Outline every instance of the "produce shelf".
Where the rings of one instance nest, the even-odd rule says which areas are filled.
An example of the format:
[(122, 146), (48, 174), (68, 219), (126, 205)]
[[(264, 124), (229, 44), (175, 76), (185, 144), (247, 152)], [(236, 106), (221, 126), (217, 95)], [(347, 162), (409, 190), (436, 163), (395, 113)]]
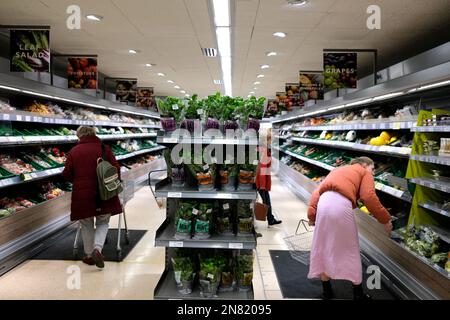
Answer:
[(427, 209), (442, 215), (445, 216), (450, 217), (450, 212), (442, 209), (440, 205), (436, 203), (432, 202), (428, 202), (426, 203), (419, 203), (419, 206), (423, 208)]
[(230, 235), (219, 235), (217, 234), (213, 235), (208, 239), (198, 240), (194, 239), (178, 240), (174, 237), (175, 233), (175, 221), (168, 219), (157, 229), (155, 240), (155, 246), (177, 248), (204, 248), (227, 249), (256, 249), (256, 240), (255, 235), (242, 236)]
[(284, 136), (275, 135), (274, 137), (275, 139), (279, 139), (283, 140), (288, 139), (292, 136), (290, 135), (282, 135)]
[(450, 126), (415, 126), (417, 127), (412, 127), (411, 130), (413, 132), (450, 132)]
[(291, 140), (303, 143), (335, 147), (345, 149), (363, 151), (370, 152), (381, 153), (394, 156), (407, 157), (410, 155), (412, 149), (404, 147), (379, 146), (375, 146), (341, 141), (335, 141), (321, 140), (302, 138), (292, 137)]
[(54, 169), (50, 169), (42, 171), (24, 174), (22, 179), (20, 176), (15, 176), (10, 178), (2, 179), (0, 181), (0, 188), (8, 187), (14, 185), (22, 184), (22, 183), (41, 179), (60, 174), (63, 170), (65, 168), (52, 168)]
[[(375, 182), (375, 189), (386, 193), (390, 195), (410, 203), (412, 202), (412, 195), (407, 191), (403, 191), (384, 184), (383, 183)], [(285, 151), (279, 148), (273, 147), (275, 150), (279, 150), (293, 157), (298, 159), (312, 164), (323, 168), (330, 171), (336, 168), (319, 161), (313, 160), (303, 156), (298, 155), (289, 151)]]
[(151, 152), (153, 152), (165, 149), (167, 147), (162, 146), (158, 146), (158, 147), (136, 151), (128, 154), (115, 156), (118, 161), (133, 157), (139, 155)]
[(292, 129), (292, 131), (335, 131), (358, 130), (394, 130), (411, 129), (417, 122), (417, 118), (411, 120), (405, 121), (398, 120), (396, 121), (392, 121), (380, 122), (380, 120), (369, 121), (363, 122), (358, 122), (341, 124), (331, 125), (305, 126), (297, 126)]
[[(183, 295), (178, 292), (175, 281), (174, 272), (166, 269), (162, 275), (155, 289), (154, 299), (167, 300), (176, 299), (193, 300), (191, 299), (200, 300), (221, 300), (219, 299), (228, 300), (253, 300), (254, 298), (253, 290), (246, 292), (235, 291), (229, 292), (219, 292), (217, 297), (210, 298), (200, 297), (200, 290), (198, 284), (194, 286), (193, 292), (188, 295)], [(217, 312), (221, 312), (218, 307), (216, 311), (213, 308), (211, 312)]]
[(38, 123), (53, 124), (77, 125), (96, 126), (126, 127), (137, 128), (149, 128), (158, 129), (162, 128), (158, 125), (152, 124), (141, 124), (127, 123), (107, 121), (83, 120), (79, 120), (67, 119), (57, 117), (43, 116), (37, 115), (34, 113), (23, 111), (19, 111), (12, 113), (0, 113), (0, 121), (28, 122)]
[[(71, 143), (79, 141), (76, 135), (68, 135), (66, 136), (4, 136), (0, 137), (0, 143), (4, 145), (26, 145), (33, 144), (66, 143)], [(156, 137), (156, 133), (141, 133), (139, 134), (120, 134), (100, 135), (97, 136), (102, 140), (117, 140), (124, 139), (143, 138), (147, 138)]]
[(158, 133), (157, 141), (158, 143), (171, 144), (206, 144), (229, 145), (258, 145), (258, 141), (257, 137), (235, 138), (224, 138), (202, 137), (188, 137), (178, 136), (164, 135), (164, 133)]
[(308, 158), (304, 156), (299, 155), (289, 151), (285, 151), (282, 149), (275, 147), (273, 148), (276, 150), (278, 150), (287, 154), (293, 157), (298, 159), (312, 164), (323, 168), (330, 171), (336, 168), (334, 168), (334, 167), (324, 163)]
[(430, 226), (430, 227), (441, 239), (442, 240), (449, 244), (450, 244), (450, 232), (447, 230), (443, 228), (436, 226)]
[(431, 163), (436, 164), (445, 165), (450, 166), (450, 157), (440, 156), (417, 155), (411, 155), (410, 158), (412, 160)]
[(443, 180), (428, 178), (414, 178), (410, 180), (413, 183), (418, 184), (423, 186), (441, 191), (446, 193), (450, 193), (450, 182), (447, 180)]
[(191, 187), (187, 186), (183, 187), (173, 187), (167, 178), (156, 184), (155, 193), (156, 197), (175, 198), (207, 199), (219, 199), (242, 200), (255, 200), (257, 196), (256, 190), (244, 191), (214, 191), (216, 190), (208, 191), (199, 191), (197, 187)]

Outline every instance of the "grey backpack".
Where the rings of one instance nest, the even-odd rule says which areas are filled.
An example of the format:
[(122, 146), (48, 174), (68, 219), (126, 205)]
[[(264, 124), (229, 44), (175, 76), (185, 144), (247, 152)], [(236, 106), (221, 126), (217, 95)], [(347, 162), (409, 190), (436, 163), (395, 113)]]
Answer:
[(106, 160), (105, 155), (104, 145), (102, 143), (102, 158), (97, 158), (97, 166), (96, 170), (97, 174), (100, 199), (104, 201), (112, 198), (120, 194), (123, 190), (122, 184), (119, 178), (119, 174), (117, 168), (110, 163)]

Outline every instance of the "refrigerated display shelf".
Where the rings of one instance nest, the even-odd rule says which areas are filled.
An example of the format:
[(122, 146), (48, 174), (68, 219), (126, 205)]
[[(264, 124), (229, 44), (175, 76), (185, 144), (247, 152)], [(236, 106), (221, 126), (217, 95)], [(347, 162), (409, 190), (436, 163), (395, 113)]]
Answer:
[(449, 157), (443, 156), (439, 156), (419, 155), (411, 155), (410, 158), (412, 160), (431, 163), (436, 164), (445, 165), (450, 166), (450, 155)]
[(253, 289), (246, 292), (242, 292), (237, 290), (230, 292), (219, 292), (217, 297), (202, 297), (200, 294), (200, 290), (198, 284), (194, 286), (192, 294), (184, 295), (178, 292), (175, 280), (174, 272), (171, 270), (165, 270), (158, 283), (155, 290), (154, 298), (157, 299), (172, 300), (170, 299), (201, 300), (213, 300), (217, 299), (232, 300), (253, 300), (254, 298)]
[(292, 131), (334, 131), (357, 130), (401, 130), (403, 129), (408, 130), (412, 128), (417, 122), (417, 117), (416, 119), (405, 121), (397, 121), (381, 122), (378, 120), (371, 122), (365, 122), (351, 123), (331, 125), (305, 126), (297, 126), (292, 129)]
[(450, 232), (447, 230), (438, 226), (430, 226), (431, 229), (438, 235), (441, 240), (449, 244), (450, 244)]
[(173, 144), (201, 144), (234, 145), (258, 145), (258, 140), (256, 137), (240, 138), (224, 138), (202, 137), (197, 138), (195, 137), (182, 137), (166, 136), (158, 134), (157, 141), (158, 143)]
[(55, 168), (51, 169), (35, 172), (23, 174), (20, 176), (15, 176), (10, 178), (2, 179), (0, 181), (0, 188), (2, 188), (20, 184), (27, 182), (41, 179), (49, 177), (56, 175), (61, 174), (64, 168)]
[(167, 178), (162, 181), (158, 182), (155, 189), (155, 193), (156, 197), (175, 198), (203, 199), (218, 199), (241, 200), (255, 200), (257, 196), (256, 190), (242, 191), (238, 190), (232, 191), (222, 191), (218, 190), (204, 191), (199, 191), (198, 187), (189, 187), (191, 186), (178, 187), (172, 186), (172, 185)]
[(426, 203), (419, 203), (419, 206), (426, 209), (430, 210), (444, 216), (450, 217), (450, 211), (443, 210), (439, 204), (432, 202), (428, 202)]
[[(22, 145), (48, 143), (67, 143), (79, 141), (76, 135), (68, 135), (66, 136), (4, 136), (0, 137), (0, 143), (4, 145)], [(115, 140), (126, 139), (147, 138), (156, 137), (156, 133), (142, 133), (138, 134), (120, 134), (100, 135), (96, 135), (102, 140)]]
[(291, 140), (303, 143), (334, 147), (352, 150), (380, 153), (393, 156), (406, 157), (410, 155), (412, 149), (405, 147), (377, 146), (353, 143), (351, 142), (338, 141), (320, 140), (303, 138), (292, 137)]
[(292, 136), (290, 135), (286, 135), (278, 136), (280, 135), (275, 135), (274, 138), (277, 139), (281, 139), (283, 140), (288, 139)]
[(175, 238), (175, 222), (167, 218), (166, 221), (157, 229), (155, 240), (155, 246), (175, 248), (204, 248), (227, 249), (256, 249), (256, 239), (254, 234), (246, 236), (226, 235), (214, 234), (208, 239), (188, 239), (180, 240)]
[(0, 121), (28, 122), (38, 123), (53, 124), (77, 125), (96, 126), (126, 127), (137, 128), (147, 128), (160, 129), (161, 127), (155, 124), (142, 124), (126, 123), (107, 121), (83, 120), (78, 120), (36, 115), (35, 113), (28, 112), (22, 111), (24, 112), (6, 113), (0, 113)]
[(417, 184), (430, 188), (441, 191), (446, 193), (450, 193), (450, 182), (448, 181), (443, 181), (438, 179), (426, 178), (414, 178), (410, 180), (411, 182)]
[(136, 156), (147, 153), (158, 151), (165, 149), (165, 147), (163, 146), (158, 146), (158, 147), (136, 151), (128, 154), (115, 156), (118, 161), (122, 160)]
[(450, 132), (450, 126), (446, 125), (448, 126), (420, 126), (412, 127), (411, 130), (413, 132)]
[[(412, 195), (407, 191), (403, 191), (379, 182), (375, 182), (375, 189), (391, 195), (395, 197), (410, 203), (412, 202)], [(291, 152), (282, 150), (282, 149), (274, 147), (275, 150), (279, 150), (293, 157), (298, 159), (312, 164), (323, 168), (330, 171), (336, 168), (326, 164), (319, 161), (313, 160), (303, 156), (301, 156)]]

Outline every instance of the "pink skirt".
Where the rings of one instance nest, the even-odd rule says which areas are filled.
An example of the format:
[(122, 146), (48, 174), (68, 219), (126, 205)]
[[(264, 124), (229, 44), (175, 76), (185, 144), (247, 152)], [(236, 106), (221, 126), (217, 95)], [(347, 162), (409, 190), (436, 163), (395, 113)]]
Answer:
[(318, 278), (323, 272), (332, 279), (348, 280), (354, 283), (361, 283), (362, 279), (362, 268), (357, 227), (351, 201), (340, 194), (331, 190), (322, 194), (318, 202), (316, 220), (310, 257), (310, 266), (308, 278)]

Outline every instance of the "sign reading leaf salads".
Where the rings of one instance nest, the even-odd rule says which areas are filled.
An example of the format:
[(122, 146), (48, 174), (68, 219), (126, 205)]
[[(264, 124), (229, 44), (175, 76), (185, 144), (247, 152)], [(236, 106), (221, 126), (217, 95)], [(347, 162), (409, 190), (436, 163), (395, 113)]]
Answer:
[(50, 72), (50, 47), (49, 42), (50, 30), (36, 30), (10, 29), (10, 72)]

